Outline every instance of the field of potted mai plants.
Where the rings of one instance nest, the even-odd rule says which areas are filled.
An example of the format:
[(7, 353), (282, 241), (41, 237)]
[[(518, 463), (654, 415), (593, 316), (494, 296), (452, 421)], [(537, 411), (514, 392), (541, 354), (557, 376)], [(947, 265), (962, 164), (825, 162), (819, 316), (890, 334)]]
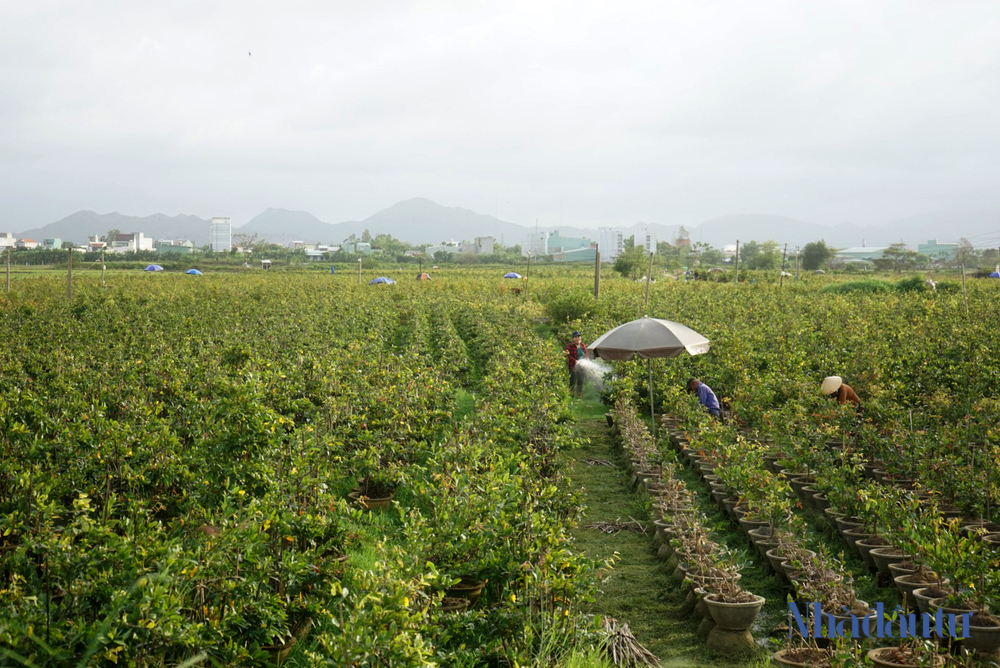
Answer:
[[(64, 282), (46, 278), (19, 281), (0, 306), (0, 664), (19, 666), (289, 665), (294, 666), (559, 666), (571, 649), (601, 646), (601, 621), (577, 610), (597, 595), (600, 564), (577, 553), (570, 532), (582, 515), (581, 499), (561, 469), (567, 452), (578, 445), (558, 342), (579, 328), (588, 340), (643, 313), (685, 324), (711, 339), (711, 353), (652, 363), (658, 425), (650, 429), (646, 364), (617, 362), (605, 398), (636, 487), (646, 490), (655, 520), (654, 548), (685, 586), (705, 643), (721, 655), (759, 654), (770, 629), (787, 620), (788, 604), (818, 603), (832, 618), (884, 610), (972, 613), (969, 635), (961, 640), (827, 639), (790, 636), (771, 648), (775, 665), (986, 665), (1000, 650), (1000, 522), (996, 523), (1000, 332), (994, 317), (1000, 286), (971, 282), (966, 304), (961, 293), (907, 289), (877, 293), (821, 290), (820, 278), (784, 285), (657, 282), (644, 310), (644, 286), (620, 279), (605, 281), (599, 301), (592, 296), (590, 271), (535, 266), (514, 292), (495, 269), (449, 270), (426, 282), (355, 286), (349, 278), (281, 272), (222, 275), (116, 275), (107, 289), (85, 275), (67, 302)], [(683, 388), (697, 375), (723, 399), (730, 418), (715, 422)], [(828, 375), (840, 375), (862, 396), (863, 412), (837, 405), (818, 391)], [(774, 570), (772, 593), (753, 592), (740, 575), (750, 560)], [(727, 542), (703, 511), (710, 500), (745, 536)]]
[[(649, 415), (646, 364), (615, 362), (615, 421), (638, 477), (653, 495), (659, 548), (690, 585), (702, 611), (721, 600), (757, 608), (758, 598), (739, 588), (739, 562), (731, 557), (731, 548), (742, 548), (772, 570), (785, 595), (762, 606), (775, 625), (793, 603), (804, 619), (818, 602), (823, 635), (830, 635), (828, 620), (860, 620), (850, 639), (804, 636), (793, 623), (790, 637), (774, 649), (773, 662), (782, 666), (845, 665), (911, 666), (991, 665), (1000, 649), (1000, 522), (994, 522), (1000, 484), (998, 449), (1000, 442), (1000, 333), (994, 317), (1000, 286), (988, 281), (968, 285), (968, 316), (962, 292), (935, 293), (910, 280), (905, 289), (877, 294), (822, 290), (813, 285), (724, 285), (679, 282), (655, 286), (647, 314), (685, 324), (712, 340), (709, 355), (653, 361), (657, 413), (663, 416), (657, 439), (645, 434), (634, 413)], [(548, 293), (549, 312), (565, 321), (561, 328), (600, 333), (643, 314), (642, 293), (634, 287), (594, 298), (582, 290)], [(912, 628), (920, 613), (972, 614), (967, 632), (914, 638), (859, 638), (880, 606), (899, 628), (900, 619)], [(746, 535), (745, 545), (715, 545), (694, 501), (685, 465), (697, 475), (697, 483)], [(689, 377), (698, 377), (712, 387), (728, 409), (725, 421), (714, 420), (684, 388)], [(820, 395), (820, 381), (829, 375), (840, 375), (861, 395), (862, 411)], [(862, 587), (871, 600), (858, 597)]]
[(180, 275), (117, 277), (108, 289), (81, 281), (67, 304), (62, 283), (24, 280), (0, 304), (0, 459), (0, 665), (321, 665), (325, 666), (530, 665), (593, 641), (597, 620), (575, 614), (575, 604), (592, 594), (594, 564), (572, 552), (569, 536), (580, 506), (560, 475), (557, 454), (573, 444), (562, 361), (542, 338), (529, 334), (540, 307), (480, 279), (392, 286), (333, 285), (321, 277), (279, 273), (262, 276), (215, 276), (193, 282)]

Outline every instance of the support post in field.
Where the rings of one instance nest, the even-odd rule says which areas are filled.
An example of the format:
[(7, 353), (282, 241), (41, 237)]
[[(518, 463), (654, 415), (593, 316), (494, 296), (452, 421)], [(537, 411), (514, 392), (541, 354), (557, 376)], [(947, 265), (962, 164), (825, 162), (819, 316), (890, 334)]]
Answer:
[(72, 301), (72, 265), (73, 251), (71, 247), (68, 251), (68, 262), (67, 285), (67, 292), (68, 300)]
[(105, 276), (105, 252), (102, 248), (101, 257), (101, 283), (102, 287), (106, 287)]
[(734, 283), (738, 284), (739, 264), (739, 239), (736, 243), (735, 266), (735, 274)]
[(9, 247), (6, 254), (6, 292), (9, 293), (10, 289), (10, 263), (11, 249)]
[(654, 252), (650, 251), (649, 256), (649, 263), (648, 267), (645, 297), (644, 312), (648, 315), (648, 306), (649, 298), (652, 269), (653, 257), (653, 253)]
[(964, 263), (961, 265), (962, 277), (963, 298), (965, 309), (967, 319), (969, 315), (967, 296), (966, 288), (965, 271)]
[(528, 285), (528, 281), (530, 276), (530, 265), (531, 255), (530, 250), (527, 254), (527, 266), (526, 270), (524, 286), (525, 292), (527, 292)]
[(600, 290), (600, 263), (601, 259), (600, 255), (600, 251), (598, 249), (595, 256), (595, 266), (594, 289), (594, 298), (599, 300)]
[(362, 258), (358, 257), (358, 285), (361, 285), (362, 281)]
[(785, 266), (787, 251), (787, 242), (784, 246), (781, 268), (781, 273), (779, 279), (779, 287), (782, 287), (783, 283), (783, 279), (785, 272)]

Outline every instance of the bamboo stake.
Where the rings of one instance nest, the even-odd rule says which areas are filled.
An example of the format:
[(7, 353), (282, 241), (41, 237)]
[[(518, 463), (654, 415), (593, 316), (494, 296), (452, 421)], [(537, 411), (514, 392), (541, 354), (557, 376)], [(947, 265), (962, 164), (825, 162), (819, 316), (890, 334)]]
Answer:
[(735, 278), (734, 283), (738, 284), (739, 266), (739, 239), (736, 243), (735, 268)]
[(73, 251), (71, 247), (68, 251), (68, 263), (67, 286), (67, 292), (68, 300), (72, 302), (72, 265)]
[(966, 315), (968, 320), (969, 314), (966, 288), (965, 271), (964, 262), (961, 266), (962, 275), (962, 279), (963, 297)]
[(362, 258), (358, 257), (358, 285), (361, 285), (362, 281)]
[(105, 276), (105, 271), (106, 267), (105, 262), (105, 252), (102, 248), (101, 259), (101, 283), (102, 287), (106, 287)]
[(599, 250), (597, 250), (595, 258), (595, 266), (594, 289), (594, 296), (595, 300), (599, 299), (600, 293), (600, 263), (601, 259)]
[(647, 274), (647, 278), (645, 298), (644, 311), (648, 315), (648, 306), (650, 290), (651, 279), (653, 259), (653, 253), (654, 252), (650, 251), (649, 256), (649, 262)]
[(781, 271), (779, 279), (779, 288), (783, 286), (783, 279), (785, 272), (785, 266), (787, 250), (787, 242), (784, 247), (782, 260)]
[(10, 291), (10, 265), (11, 249), (8, 247), (6, 255), (6, 292), (9, 293)]

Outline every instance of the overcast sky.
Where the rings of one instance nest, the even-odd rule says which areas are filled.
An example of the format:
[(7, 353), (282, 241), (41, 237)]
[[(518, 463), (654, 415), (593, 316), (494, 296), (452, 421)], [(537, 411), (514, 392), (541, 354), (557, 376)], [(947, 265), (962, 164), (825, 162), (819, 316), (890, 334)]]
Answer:
[(688, 225), (729, 213), (775, 213), (818, 223), (878, 223), (933, 209), (1000, 207), (1000, 1), (808, 1), (480, 2), (68, 2), (0, 2), (0, 229), (21, 230), (51, 222), (80, 209), (131, 214), (231, 215), (236, 226), (270, 206), (308, 211), (330, 223), (363, 218), (402, 199), (419, 196), (526, 224), (629, 224), (639, 221)]

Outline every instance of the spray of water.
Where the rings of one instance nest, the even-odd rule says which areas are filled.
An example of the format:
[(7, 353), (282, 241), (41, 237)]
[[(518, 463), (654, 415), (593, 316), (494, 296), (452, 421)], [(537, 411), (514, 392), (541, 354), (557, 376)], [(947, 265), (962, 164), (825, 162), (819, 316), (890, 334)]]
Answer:
[(577, 367), (584, 376), (585, 382), (594, 386), (599, 391), (604, 391), (604, 378), (614, 370), (611, 367), (600, 361), (587, 359), (581, 359), (576, 362)]

